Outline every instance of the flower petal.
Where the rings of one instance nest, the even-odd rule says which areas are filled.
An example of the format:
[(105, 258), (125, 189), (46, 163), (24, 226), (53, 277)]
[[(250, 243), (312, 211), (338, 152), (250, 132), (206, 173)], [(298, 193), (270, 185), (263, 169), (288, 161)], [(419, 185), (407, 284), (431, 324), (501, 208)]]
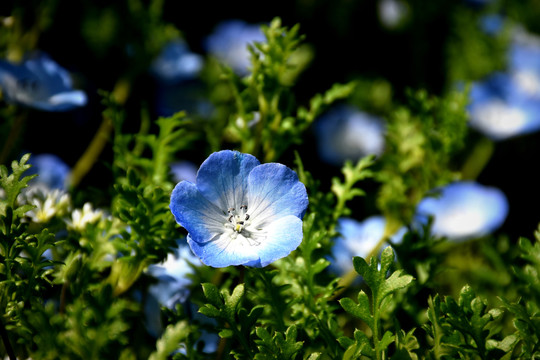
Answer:
[(224, 150), (212, 154), (204, 161), (199, 170), (197, 176), (197, 187), (203, 196), (214, 204), (221, 210), (226, 211), (230, 207), (238, 208), (246, 202), (245, 197), (248, 175), (260, 162), (252, 155), (240, 153), (236, 151)]
[(260, 244), (252, 247), (257, 251), (259, 258), (257, 261), (252, 261), (244, 264), (244, 265), (256, 267), (264, 267), (273, 262), (288, 255), (299, 246), (303, 238), (302, 225), (302, 220), (295, 216), (290, 215), (281, 218), (269, 225), (268, 231), (265, 239), (261, 239)]
[(196, 241), (189, 234), (187, 240), (194, 254), (198, 256), (205, 265), (220, 268), (232, 265), (243, 265), (250, 262), (258, 261), (259, 257), (257, 253), (258, 249), (256, 246), (252, 246), (248, 240), (240, 234), (234, 240), (231, 236), (231, 233), (224, 233), (210, 241), (205, 243), (200, 243)]
[(308, 203), (307, 193), (304, 185), (299, 181), (296, 173), (284, 165), (276, 163), (270, 163), (256, 166), (248, 176), (248, 211), (252, 219), (258, 223), (265, 224), (281, 216), (293, 215), (301, 219), (305, 213)]
[(170, 208), (177, 222), (187, 230), (192, 238), (198, 242), (203, 243), (209, 241), (224, 232), (224, 224), (227, 220), (226, 213), (224, 213), (204, 197), (202, 195), (194, 184), (186, 181), (182, 181), (175, 186), (171, 195)]

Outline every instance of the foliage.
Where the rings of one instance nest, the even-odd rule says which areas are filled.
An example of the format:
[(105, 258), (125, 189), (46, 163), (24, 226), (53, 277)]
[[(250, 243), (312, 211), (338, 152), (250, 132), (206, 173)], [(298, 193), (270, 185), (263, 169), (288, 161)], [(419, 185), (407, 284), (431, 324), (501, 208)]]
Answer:
[[(523, 139), (504, 144), (494, 143), (467, 129), (468, 91), (455, 88), (455, 80), (474, 81), (504, 68), (510, 33), (508, 24), (498, 35), (484, 34), (477, 26), (482, 15), (499, 9), (505, 1), (482, 8), (444, 1), (438, 6), (410, 0), (401, 2), (409, 12), (396, 27), (384, 28), (380, 19), (373, 41), (413, 44), (403, 63), (412, 66), (399, 79), (424, 72), (424, 46), (429, 22), (452, 24), (436, 49), (445, 56), (440, 84), (422, 83), (432, 73), (431, 65), (416, 83), (397, 84), (380, 69), (388, 63), (362, 49), (362, 59), (351, 59), (347, 48), (334, 55), (344, 65), (355, 60), (355, 71), (344, 75), (339, 68), (318, 68), (317, 59), (324, 57), (311, 36), (328, 38), (354, 24), (340, 21), (349, 8), (368, 12), (371, 5), (342, 2), (328, 10), (321, 4), (305, 4), (305, 19), (319, 12), (341, 15), (334, 27), (311, 23), (303, 36), (299, 24), (288, 26), (279, 16), (260, 27), (266, 40), (248, 44), (250, 70), (243, 78), (209, 56), (200, 56), (204, 63), (192, 79), (163, 86), (148, 69), (168, 41), (188, 41), (197, 35), (183, 32), (170, 3), (160, 0), (127, 0), (105, 5), (52, 0), (25, 4), (16, 0), (8, 4), (9, 14), (0, 13), (0, 56), (11, 61), (20, 60), (29, 50), (73, 48), (73, 52), (57, 59), (68, 62), (87, 55), (92, 66), (72, 66), (74, 83), (93, 89), (89, 107), (53, 115), (12, 102), (0, 94), (0, 218), (0, 358), (65, 359), (303, 359), (540, 359), (540, 228), (531, 242), (521, 228), (456, 243), (432, 235), (433, 218), (419, 224), (415, 206), (438, 186), (483, 170), (474, 166), (481, 145), (504, 152)], [(302, 219), (302, 242), (294, 251), (263, 268), (236, 266), (213, 268), (186, 258), (180, 282), (169, 274), (149, 271), (177, 261), (172, 255), (188, 246), (187, 233), (175, 220), (169, 204), (175, 183), (170, 164), (182, 160), (192, 160), (197, 166), (213, 152), (232, 148), (258, 157), (262, 163), (280, 162), (293, 168), (307, 191), (310, 206), (296, 220)], [(323, 112), (341, 101), (380, 115), (385, 121), (385, 151), (338, 167), (323, 165), (313, 150), (312, 126)], [(383, 238), (363, 255), (350, 255), (354, 271), (336, 276), (330, 269), (339, 218), (362, 219), (381, 212), (387, 221)], [(50, 147), (69, 155), (74, 169), (65, 189), (48, 189), (46, 174), (31, 175), (32, 151)], [(160, 101), (150, 97), (174, 89), (173, 102), (181, 103), (187, 91), (191, 107), (162, 116), (155, 108)], [(528, 19), (530, 29), (537, 28), (536, 8), (529, 13), (523, 5), (515, 4), (507, 11), (516, 21)], [(77, 24), (77, 42), (59, 45), (58, 36)], [(182, 293), (172, 306), (157, 295)], [(512, 206), (512, 221), (530, 210)], [(44, 130), (66, 126), (59, 138)], [(382, 60), (372, 71), (361, 72), (363, 65)], [(354, 50), (369, 39), (358, 33)], [(94, 137), (81, 136), (91, 128), (98, 131)], [(202, 29), (209, 20), (194, 16)], [(400, 64), (392, 64), (392, 72), (401, 72)], [(404, 236), (389, 240), (399, 229)], [(527, 176), (510, 174), (523, 182)]]

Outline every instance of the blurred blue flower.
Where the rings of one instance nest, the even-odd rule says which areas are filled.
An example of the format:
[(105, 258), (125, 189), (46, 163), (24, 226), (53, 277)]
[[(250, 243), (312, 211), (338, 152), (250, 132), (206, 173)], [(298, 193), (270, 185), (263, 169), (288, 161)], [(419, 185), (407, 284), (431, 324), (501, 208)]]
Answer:
[(50, 189), (56, 189), (65, 190), (71, 170), (69, 166), (64, 161), (54, 154), (41, 154), (30, 157), (29, 163), (33, 166), (28, 170), (28, 174), (36, 174), (39, 175), (30, 182), (32, 183), (40, 183), (45, 185)]
[(380, 21), (385, 27), (390, 29), (395, 28), (401, 24), (407, 17), (409, 13), (409, 9), (406, 3), (400, 0), (379, 0), (377, 4), (378, 6), (378, 14)]
[(187, 276), (194, 272), (190, 264), (197, 266), (201, 264), (199, 259), (193, 254), (187, 245), (184, 240), (179, 246), (174, 252), (169, 254), (166, 260), (159, 264), (149, 266), (147, 272), (158, 280), (159, 282), (149, 287), (149, 292), (158, 302), (162, 306), (173, 309), (176, 304), (185, 302), (189, 294), (189, 286), (192, 280)]
[(488, 14), (480, 18), (480, 27), (485, 33), (490, 35), (494, 35), (500, 32), (503, 27), (504, 23), (504, 17), (498, 14)]
[(540, 130), (540, 38), (517, 31), (515, 35), (509, 51), (509, 67), (507, 72), (493, 74), (483, 81), (473, 84), (470, 94), (471, 103), (469, 107), (470, 121), (470, 126), (494, 140), (502, 140), (507, 138)]
[(149, 332), (154, 336), (158, 337), (162, 331), (163, 327), (160, 315), (160, 307), (164, 306), (172, 310), (177, 304), (185, 304), (190, 294), (189, 286), (191, 285), (191, 280), (188, 275), (193, 273), (192, 265), (197, 266), (201, 264), (199, 259), (191, 252), (184, 239), (178, 241), (178, 248), (173, 253), (169, 253), (167, 259), (159, 264), (153, 264), (148, 267), (147, 273), (157, 279), (157, 283), (150, 286), (148, 290), (150, 296), (146, 299), (145, 308), (146, 325)]
[(323, 161), (340, 167), (347, 160), (356, 161), (365, 156), (371, 154), (380, 155), (384, 150), (385, 141), (384, 137), (385, 129), (383, 121), (379, 118), (360, 111), (351, 106), (341, 105), (331, 109), (316, 120), (314, 129), (318, 144), (318, 149), (319, 155)]
[(501, 226), (507, 217), (509, 204), (506, 197), (502, 191), (496, 188), (484, 186), (470, 181), (452, 183), (440, 189), (440, 197), (427, 197), (418, 204), (416, 215), (416, 221), (421, 224), (426, 223), (428, 216), (433, 216), (434, 220), (431, 229), (433, 235), (448, 238), (449, 240), (460, 241), (484, 236), (490, 234)]
[(227, 20), (218, 24), (213, 31), (206, 39), (205, 44), (207, 51), (221, 62), (231, 67), (236, 74), (243, 76), (249, 74), (250, 58), (250, 54), (246, 46), (255, 42), (265, 42), (265, 37), (258, 24), (249, 24), (241, 20)]
[(71, 79), (67, 71), (60, 66), (45, 54), (41, 53), (29, 57), (20, 64), (14, 64), (0, 59), (0, 87), (5, 96), (8, 101), (34, 108), (47, 111), (65, 111), (84, 106), (87, 102), (86, 94), (82, 91), (73, 89)]
[(188, 161), (181, 161), (170, 164), (171, 171), (170, 172), (174, 181), (177, 182), (184, 180), (194, 183), (196, 182), (196, 178), (198, 169), (195, 164)]
[(185, 42), (181, 40), (176, 40), (167, 44), (157, 58), (151, 63), (151, 71), (160, 81), (171, 84), (195, 78), (199, 73), (203, 65), (203, 60), (202, 56), (191, 52)]
[(304, 185), (300, 183), (295, 172), (281, 164), (275, 163), (262, 164), (252, 155), (240, 153), (236, 151), (224, 150), (210, 155), (203, 163), (198, 171), (196, 184), (186, 181), (179, 182), (172, 192), (170, 207), (176, 221), (188, 231), (188, 243), (195, 254), (207, 265), (214, 267), (225, 267), (231, 265), (243, 265), (257, 267), (263, 267), (287, 255), (298, 247), (302, 240), (302, 219), (308, 204), (307, 192)]
[[(335, 238), (331, 256), (329, 259), (331, 263), (329, 267), (330, 271), (341, 276), (347, 273), (353, 268), (352, 259), (355, 255), (365, 258), (377, 245), (384, 235), (386, 223), (386, 219), (382, 216), (371, 216), (360, 222), (350, 218), (340, 218), (336, 229), (341, 235)], [(400, 243), (407, 228), (402, 228), (389, 238), (394, 243)]]

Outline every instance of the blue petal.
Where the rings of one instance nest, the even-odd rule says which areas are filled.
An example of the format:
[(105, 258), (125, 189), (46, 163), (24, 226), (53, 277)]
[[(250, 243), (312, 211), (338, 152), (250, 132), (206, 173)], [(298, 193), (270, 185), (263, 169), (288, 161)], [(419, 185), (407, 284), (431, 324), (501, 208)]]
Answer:
[(248, 212), (253, 220), (259, 223), (264, 223), (283, 216), (292, 215), (301, 219), (305, 213), (308, 203), (307, 193), (304, 185), (299, 181), (296, 173), (284, 165), (276, 163), (270, 163), (256, 166), (248, 176)]
[(229, 234), (222, 234), (218, 237), (214, 238), (213, 241), (202, 243), (192, 240), (191, 234), (186, 238), (194, 254), (198, 256), (205, 265), (220, 268), (235, 265), (242, 265), (259, 260), (256, 247), (247, 244), (246, 240), (241, 240), (240, 236), (236, 239), (231, 239)]
[(223, 232), (224, 226), (223, 224), (227, 221), (226, 217), (226, 213), (221, 212), (218, 208), (203, 197), (195, 185), (187, 181), (183, 181), (175, 186), (171, 195), (171, 199), (170, 208), (177, 222), (186, 229), (195, 241), (203, 243), (211, 240)]
[(246, 192), (248, 175), (260, 162), (253, 156), (248, 154), (243, 154), (236, 151), (224, 150), (212, 154), (204, 161), (199, 170), (197, 176), (197, 187), (203, 196), (217, 206), (220, 210), (225, 211), (231, 207), (238, 208), (246, 202), (245, 196)]
[(485, 236), (500, 227), (505, 220), (508, 213), (508, 202), (503, 192), (496, 188), (483, 186), (474, 182), (463, 181), (450, 184), (443, 188), (440, 198), (427, 198), (421, 201), (417, 208), (416, 221), (421, 223), (428, 215), (434, 216), (434, 222), (431, 230), (435, 235), (445, 237), (457, 241)]
[(273, 262), (288, 255), (299, 246), (303, 238), (302, 225), (302, 220), (295, 216), (285, 216), (276, 221), (269, 226), (265, 239), (258, 245), (254, 246), (259, 256), (259, 260), (246, 263), (243, 265), (255, 267), (264, 267)]

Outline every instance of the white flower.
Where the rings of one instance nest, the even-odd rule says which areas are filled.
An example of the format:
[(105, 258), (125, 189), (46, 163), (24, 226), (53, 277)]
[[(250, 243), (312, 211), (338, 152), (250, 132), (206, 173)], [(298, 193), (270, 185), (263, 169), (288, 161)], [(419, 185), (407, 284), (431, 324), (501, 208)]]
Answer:
[(85, 203), (82, 210), (77, 209), (72, 212), (72, 220), (65, 220), (69, 230), (70, 229), (75, 230), (81, 232), (85, 230), (88, 224), (93, 224), (97, 222), (102, 218), (104, 214), (101, 210), (93, 210), (91, 203)]

